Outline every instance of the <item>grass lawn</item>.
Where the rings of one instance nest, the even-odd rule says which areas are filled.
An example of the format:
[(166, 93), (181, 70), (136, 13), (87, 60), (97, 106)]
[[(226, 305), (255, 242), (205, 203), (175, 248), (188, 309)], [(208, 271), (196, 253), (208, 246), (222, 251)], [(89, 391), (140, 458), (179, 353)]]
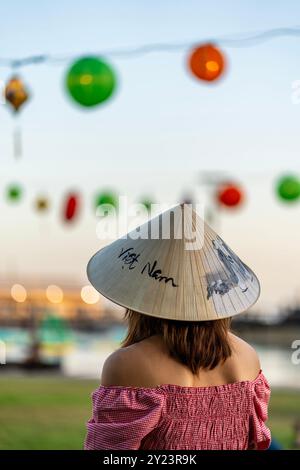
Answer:
[[(0, 449), (81, 449), (85, 435), (85, 423), (91, 414), (91, 407), (90, 394), (98, 386), (98, 382), (94, 381), (57, 378), (31, 377), (27, 378), (3, 376), (0, 380)], [(292, 448), (294, 439), (293, 424), (297, 418), (300, 419), (300, 392), (272, 390), (272, 397), (270, 407), (270, 418), (268, 423), (271, 429), (273, 437), (279, 441), (284, 448)]]

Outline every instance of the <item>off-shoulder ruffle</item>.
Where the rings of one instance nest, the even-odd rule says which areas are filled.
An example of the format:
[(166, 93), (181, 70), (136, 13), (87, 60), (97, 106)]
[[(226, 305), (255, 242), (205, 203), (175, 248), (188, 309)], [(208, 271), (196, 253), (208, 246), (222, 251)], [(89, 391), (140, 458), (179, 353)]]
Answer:
[(238, 388), (247, 386), (250, 384), (254, 385), (262, 380), (266, 381), (265, 377), (261, 368), (258, 374), (255, 379), (251, 380), (247, 380), (234, 382), (220, 385), (210, 386), (184, 386), (173, 384), (164, 384), (153, 387), (122, 386), (118, 385), (110, 385), (108, 386), (102, 385), (96, 390), (115, 390), (120, 391), (124, 390), (133, 391), (139, 391), (154, 392), (167, 389), (168, 391), (177, 393), (181, 391), (186, 392), (193, 394), (197, 394), (202, 392), (210, 394), (216, 391), (220, 392), (225, 391), (231, 390), (233, 388)]
[(260, 450), (265, 450), (270, 446), (271, 440), (271, 434), (270, 429), (266, 426), (266, 422), (268, 418), (268, 407), (270, 396), (270, 387), (266, 377), (261, 373), (259, 379), (253, 383), (253, 389), (252, 393), (253, 397), (253, 406), (251, 415), (250, 420), (250, 425), (249, 448)]
[(164, 384), (156, 387), (106, 386), (101, 385), (92, 395), (93, 407), (93, 416), (87, 424), (88, 430), (84, 446), (85, 449), (111, 450), (120, 449), (213, 449), (245, 449), (249, 448), (264, 449), (270, 445), (270, 432), (266, 425), (268, 400), (270, 395), (270, 387), (261, 370), (255, 380), (208, 387), (190, 387), (168, 384)]
[(93, 408), (93, 417), (88, 421), (87, 426), (88, 430), (84, 446), (85, 450), (96, 450), (138, 449), (141, 445), (141, 441), (158, 423), (160, 419), (164, 398), (161, 394), (153, 392), (149, 394), (146, 390), (140, 389), (132, 389), (117, 387), (107, 387), (101, 386), (92, 394)]

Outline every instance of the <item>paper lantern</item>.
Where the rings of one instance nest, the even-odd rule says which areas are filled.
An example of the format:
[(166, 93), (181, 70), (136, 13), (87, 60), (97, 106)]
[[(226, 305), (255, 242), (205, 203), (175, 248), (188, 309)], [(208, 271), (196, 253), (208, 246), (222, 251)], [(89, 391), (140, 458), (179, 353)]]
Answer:
[(223, 53), (215, 46), (211, 44), (205, 44), (194, 49), (191, 53), (188, 60), (188, 64), (191, 71), (196, 78), (205, 81), (211, 82), (217, 80), (221, 77), (224, 72), (226, 65), (226, 61)]
[(43, 213), (47, 212), (47, 211), (49, 208), (49, 201), (46, 197), (40, 196), (42, 197), (38, 197), (35, 201), (35, 207), (38, 212)]
[(17, 76), (13, 76), (6, 85), (5, 90), (5, 98), (8, 103), (13, 107), (14, 112), (18, 112), (28, 99), (29, 97), (29, 93), (24, 84), (22, 80)]
[(297, 200), (300, 196), (300, 182), (299, 178), (293, 175), (287, 175), (282, 177), (281, 177), (277, 183), (276, 191), (278, 196), (282, 201), (287, 202), (292, 202)]
[(96, 209), (101, 206), (105, 205), (109, 205), (116, 209), (118, 208), (118, 200), (115, 194), (111, 192), (104, 192), (99, 194), (98, 194), (95, 199), (95, 205)]
[(92, 107), (100, 104), (107, 100), (111, 96), (115, 89), (116, 85), (116, 77), (114, 72), (110, 65), (95, 57), (86, 57), (80, 59), (73, 64), (67, 73), (66, 80), (66, 86), (69, 93), (76, 102), (85, 107)]
[(227, 185), (222, 185), (217, 191), (217, 200), (219, 204), (227, 207), (236, 207), (240, 205), (243, 201), (244, 197), (244, 195), (241, 189), (241, 188), (236, 185), (232, 184), (225, 184)]
[(22, 196), (22, 189), (19, 185), (15, 184), (9, 185), (6, 192), (7, 198), (10, 202), (19, 202)]
[[(23, 82), (18, 76), (13, 76), (6, 85), (5, 90), (5, 98), (7, 103), (10, 104), (13, 109), (15, 115), (17, 115), (22, 107), (26, 102), (30, 96), (28, 91)], [(15, 158), (20, 157), (22, 153), (22, 143), (21, 128), (16, 126), (15, 127), (13, 137), (13, 152)]]
[(66, 222), (72, 222), (77, 218), (79, 210), (79, 195), (75, 193), (70, 193), (66, 198), (64, 205), (63, 212), (63, 217)]

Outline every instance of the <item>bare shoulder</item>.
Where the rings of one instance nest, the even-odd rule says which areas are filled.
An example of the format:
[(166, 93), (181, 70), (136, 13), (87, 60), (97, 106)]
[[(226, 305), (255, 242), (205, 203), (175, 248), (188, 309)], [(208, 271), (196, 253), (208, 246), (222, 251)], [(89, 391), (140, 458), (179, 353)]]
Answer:
[(246, 355), (249, 357), (249, 361), (251, 359), (255, 360), (256, 358), (258, 361), (258, 356), (256, 350), (248, 343), (244, 340), (231, 332), (230, 331), (229, 335), (232, 346), (232, 347), (236, 352), (240, 354)]
[(261, 368), (260, 360), (256, 351), (252, 346), (242, 339), (230, 332), (230, 339), (232, 347), (232, 355), (231, 362), (234, 362), (235, 368), (238, 372), (241, 380), (254, 380), (257, 376)]
[(102, 371), (101, 380), (102, 385), (136, 386), (138, 385), (144, 369), (144, 361), (143, 346), (138, 343), (130, 346), (118, 349), (108, 356), (104, 363)]

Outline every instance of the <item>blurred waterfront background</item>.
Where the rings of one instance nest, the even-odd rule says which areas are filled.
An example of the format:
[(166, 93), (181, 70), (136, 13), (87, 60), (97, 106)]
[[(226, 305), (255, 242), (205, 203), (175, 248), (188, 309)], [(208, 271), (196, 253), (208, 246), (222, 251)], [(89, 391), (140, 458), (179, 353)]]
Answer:
[[(300, 90), (299, 29), (283, 30), (294, 25), (300, 9), (292, 0), (275, 4), (269, 0), (259, 3), (182, 0), (146, 3), (135, 0), (106, 2), (93, 0), (73, 2), (66, 0), (39, 3), (35, 0), (2, 4), (0, 36), (0, 79), (2, 100), (0, 106), (0, 153), (2, 160), (0, 183), (1, 242), (0, 249), (0, 449), (74, 449), (82, 447), (86, 422), (91, 412), (90, 394), (99, 384), (103, 362), (124, 337), (123, 310), (100, 296), (87, 284), (86, 265), (90, 257), (109, 240), (99, 239), (97, 209), (107, 202), (118, 208), (118, 196), (126, 196), (129, 203), (142, 203), (146, 209), (151, 201), (171, 205), (185, 200), (205, 204), (206, 218), (259, 277), (262, 288), (260, 300), (251, 311), (234, 319), (233, 330), (256, 347), (272, 389), (269, 424), (276, 443), (283, 448), (300, 447), (300, 367), (296, 341), (300, 339), (300, 218), (300, 176), (299, 153)], [(213, 83), (195, 76), (188, 58), (195, 47), (213, 42), (226, 63), (224, 74)], [(93, 63), (91, 70), (83, 68), (77, 83), (74, 67), (80, 59), (92, 56), (101, 58), (101, 64)], [(207, 63), (210, 73), (221, 73), (221, 62), (214, 54)], [(79, 95), (84, 87), (94, 84), (93, 97), (99, 105), (88, 103), (90, 96)], [(106, 85), (97, 82), (104, 72)], [(255, 39), (261, 33), (268, 41)]]

